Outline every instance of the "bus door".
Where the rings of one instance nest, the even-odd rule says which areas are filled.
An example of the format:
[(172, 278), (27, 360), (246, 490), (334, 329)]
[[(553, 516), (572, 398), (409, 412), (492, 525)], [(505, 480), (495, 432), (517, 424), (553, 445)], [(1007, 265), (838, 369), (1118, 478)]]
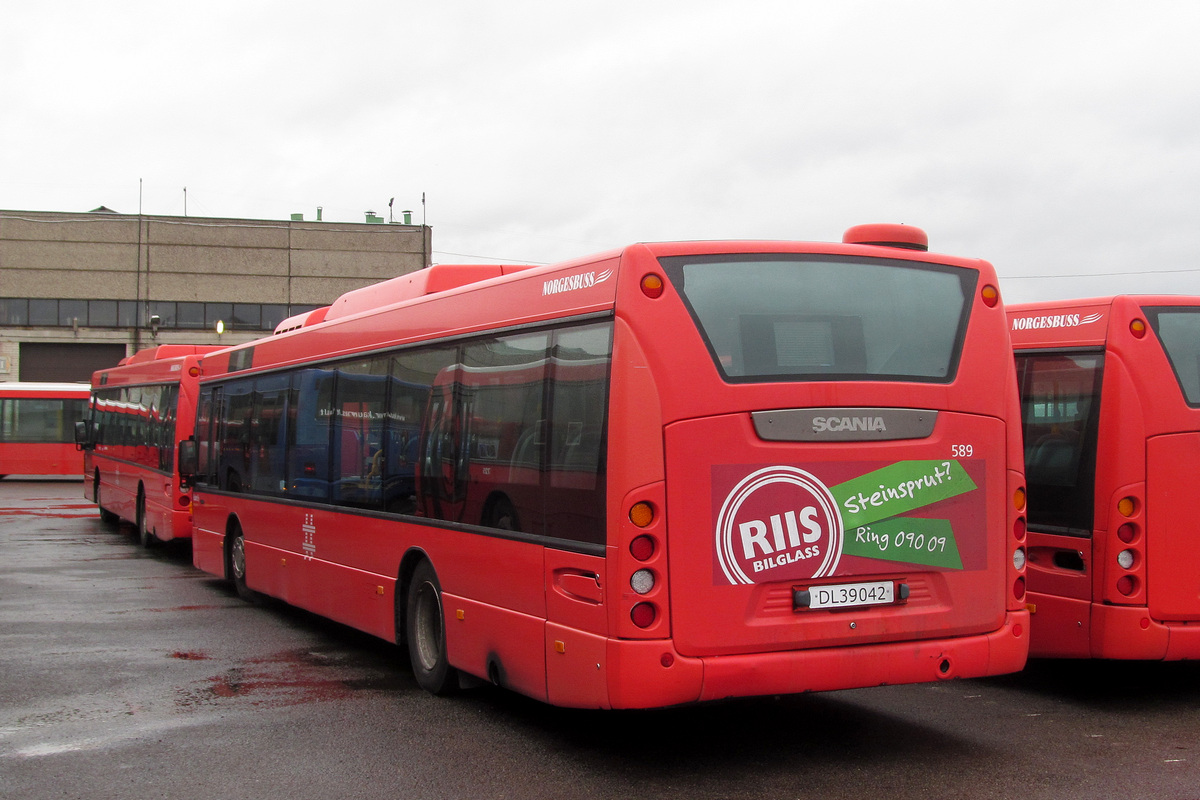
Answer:
[[(1016, 352), (1016, 360), (1021, 396), (1028, 503), (1028, 586), (1031, 594), (1091, 601), (1093, 590), (1093, 543), (1096, 460), (1104, 355), (1100, 352)], [(1087, 635), (1087, 619), (1080, 619), (1083, 624), (1076, 635)], [(1035, 601), (1054, 602), (1047, 598), (1035, 597)]]

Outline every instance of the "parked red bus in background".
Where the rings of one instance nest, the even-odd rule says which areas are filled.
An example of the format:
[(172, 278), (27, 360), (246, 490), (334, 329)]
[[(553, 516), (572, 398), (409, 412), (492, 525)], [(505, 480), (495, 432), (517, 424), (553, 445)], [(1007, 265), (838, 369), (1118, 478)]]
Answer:
[(192, 437), (200, 356), (221, 348), (189, 345), (162, 345), (138, 352), (111, 369), (97, 371), (93, 375), (88, 423), (83, 424), (77, 440), (84, 449), (85, 496), (98, 505), (102, 519), (110, 523), (123, 519), (133, 524), (143, 545), (191, 536), (191, 489), (179, 475), (176, 442)]
[(1017, 392), (994, 269), (984, 261), (929, 254), (924, 233), (909, 226), (852, 227), (842, 243), (716, 242), (641, 244), (581, 260), (536, 269), (441, 265), (342, 296), (319, 322), (204, 358), (196, 435), (194, 564), (232, 580), (242, 594), (263, 593), (406, 646), (419, 684), (435, 694), (481, 678), (550, 703), (578, 707), (653, 707), (733, 697), (904, 683), (1012, 672), (1024, 666), (1028, 642), (1023, 573), (1024, 499)]
[(10, 475), (60, 475), (78, 478), (82, 473), (82, 460), (74, 443), (74, 424), (83, 419), (86, 412), (89, 387), (85, 384), (37, 382), (0, 382), (0, 478)]
[(1032, 626), (1031, 653), (1036, 656), (1123, 659), (1188, 659), (1200, 657), (1200, 550), (1195, 545), (1200, 499), (1192, 478), (1200, 457), (1200, 298), (1173, 296), (1119, 296), (1105, 298), (1012, 305), (1008, 309), (1022, 399), (1029, 510), (1028, 584)]

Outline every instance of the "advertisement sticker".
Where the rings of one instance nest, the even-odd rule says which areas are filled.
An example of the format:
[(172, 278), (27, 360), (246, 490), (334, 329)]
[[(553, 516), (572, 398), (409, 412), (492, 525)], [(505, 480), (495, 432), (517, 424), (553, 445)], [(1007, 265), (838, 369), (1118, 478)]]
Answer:
[(773, 465), (756, 468), (739, 465), (713, 466), (714, 578), (718, 584), (751, 584), (782, 580), (803, 581), (829, 577), (896, 572), (901, 564), (936, 570), (983, 569), (986, 565), (983, 480), (984, 464), (977, 460), (915, 460), (885, 463), (822, 464), (822, 476), (795, 465)]

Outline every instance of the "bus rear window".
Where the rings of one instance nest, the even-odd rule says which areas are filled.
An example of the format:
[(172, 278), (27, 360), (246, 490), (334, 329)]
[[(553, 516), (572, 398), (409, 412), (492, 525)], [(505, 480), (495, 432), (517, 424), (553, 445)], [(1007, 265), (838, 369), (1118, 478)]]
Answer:
[(691, 312), (723, 377), (730, 382), (817, 380), (911, 380), (936, 383), (952, 381), (956, 371), (978, 273), (970, 269), (879, 259), (862, 260), (849, 257), (777, 254), (743, 256), (687, 256), (662, 258), (663, 266)]
[(1179, 386), (1189, 406), (1200, 407), (1200, 308), (1161, 307), (1144, 309), (1151, 324), (1169, 359)]

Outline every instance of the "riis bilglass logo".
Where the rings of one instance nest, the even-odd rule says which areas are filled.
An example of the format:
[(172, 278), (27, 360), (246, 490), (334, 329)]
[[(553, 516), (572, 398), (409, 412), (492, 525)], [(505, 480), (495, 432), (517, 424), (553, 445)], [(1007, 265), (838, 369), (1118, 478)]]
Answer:
[(734, 584), (755, 584), (754, 575), (783, 565), (800, 564), (804, 577), (823, 577), (833, 573), (840, 559), (843, 531), (835, 499), (821, 481), (805, 470), (787, 466), (773, 466), (758, 470), (745, 477), (727, 496), (718, 516), (717, 527), (718, 559), (727, 581)]

